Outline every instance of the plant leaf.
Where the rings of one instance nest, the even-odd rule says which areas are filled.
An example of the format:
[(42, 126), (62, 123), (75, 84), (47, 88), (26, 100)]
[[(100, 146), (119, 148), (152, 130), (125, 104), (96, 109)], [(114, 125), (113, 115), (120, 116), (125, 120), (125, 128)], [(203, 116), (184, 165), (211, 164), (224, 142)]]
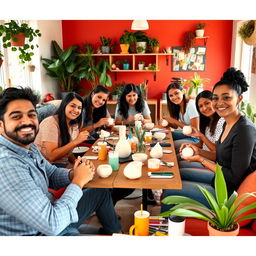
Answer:
[(215, 188), (216, 198), (218, 203), (220, 207), (224, 204), (228, 197), (226, 184), (224, 176), (222, 171), (220, 165), (217, 164), (216, 166), (215, 181)]

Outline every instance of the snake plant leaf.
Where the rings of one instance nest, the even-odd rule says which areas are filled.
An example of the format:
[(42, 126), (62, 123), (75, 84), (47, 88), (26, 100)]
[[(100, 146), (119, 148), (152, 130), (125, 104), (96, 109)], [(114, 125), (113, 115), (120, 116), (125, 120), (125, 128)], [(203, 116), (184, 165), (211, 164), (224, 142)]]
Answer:
[(215, 181), (214, 180), (215, 185), (215, 189), (216, 197), (217, 201), (220, 206), (223, 205), (228, 198), (227, 189), (225, 179), (222, 171), (220, 166), (217, 164), (216, 166)]

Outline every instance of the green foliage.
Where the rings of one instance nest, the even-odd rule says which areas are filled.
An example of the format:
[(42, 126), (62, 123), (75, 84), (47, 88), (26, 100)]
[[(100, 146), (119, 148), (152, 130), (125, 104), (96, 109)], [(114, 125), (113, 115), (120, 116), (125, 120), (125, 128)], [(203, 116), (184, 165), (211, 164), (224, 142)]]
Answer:
[(124, 82), (120, 83), (116, 83), (114, 86), (114, 89), (112, 91), (112, 95), (117, 95), (119, 97), (121, 94), (123, 90), (123, 88), (126, 83)]
[(124, 64), (129, 64), (129, 62), (125, 59), (121, 62)]
[(139, 61), (139, 64), (145, 64), (145, 62), (143, 61)]
[(246, 22), (239, 28), (239, 29), (238, 33), (242, 39), (246, 39), (250, 37), (254, 31), (255, 27), (255, 22), (254, 20), (250, 20)]
[(151, 64), (153, 65), (149, 66), (148, 70), (156, 70), (156, 64)]
[(0, 92), (4, 91), (3, 90), (2, 86), (0, 86)]
[(256, 202), (252, 203), (241, 209), (237, 211), (237, 209), (245, 199), (251, 196), (256, 197), (256, 192), (252, 193), (246, 193), (238, 197), (238, 194), (234, 191), (232, 195), (228, 198), (226, 183), (220, 166), (217, 164), (216, 168), (215, 181), (215, 196), (212, 195), (208, 190), (201, 186), (197, 185), (203, 195), (206, 199), (210, 206), (209, 208), (197, 201), (189, 198), (181, 196), (169, 196), (163, 199), (162, 203), (169, 205), (170, 204), (177, 204), (169, 210), (160, 214), (162, 216), (169, 217), (167, 216), (174, 215), (186, 217), (192, 217), (208, 221), (212, 226), (218, 229), (223, 231), (227, 231), (232, 230), (236, 223), (243, 220), (249, 219), (256, 218), (256, 214), (249, 214), (242, 217), (242, 214), (246, 213), (247, 211), (256, 208)]
[(135, 38), (135, 42), (147, 42), (147, 43), (149, 42), (149, 38), (146, 34), (146, 32), (140, 30), (133, 33), (133, 34)]
[(151, 48), (153, 48), (159, 46), (159, 42), (158, 39), (154, 38), (148, 38), (148, 43)]
[(141, 53), (145, 51), (145, 48), (141, 46), (138, 46), (136, 47), (137, 53)]
[(209, 83), (210, 79), (206, 78), (201, 78), (200, 75), (199, 75), (195, 72), (193, 77), (192, 77), (188, 80), (187, 80), (182, 84), (185, 85), (190, 85), (189, 88), (188, 93), (189, 97), (193, 92), (194, 90), (197, 96), (197, 94), (198, 94), (200, 87), (201, 89), (204, 83)]
[(100, 37), (101, 45), (104, 46), (110, 46), (111, 44), (112, 39), (111, 38), (103, 37), (105, 36), (101, 37), (103, 36)]
[(136, 42), (136, 37), (135, 39), (134, 33), (127, 30), (126, 29), (120, 38), (120, 43), (123, 44), (130, 44), (130, 45)]
[(62, 50), (56, 41), (52, 41), (51, 44), (55, 55), (50, 58), (52, 59), (42, 58), (43, 65), (47, 72), (46, 74), (51, 77), (57, 80), (60, 86), (61, 91), (71, 92), (76, 90), (79, 83), (82, 78), (84, 78), (83, 74), (84, 68), (84, 60), (79, 56), (80, 52), (79, 51), (78, 46), (72, 46), (65, 50)]
[(137, 137), (138, 141), (138, 143), (136, 145), (136, 151), (139, 152), (145, 152), (145, 142), (144, 144), (145, 136), (145, 130), (144, 130), (141, 128), (139, 128), (135, 126), (135, 136)]
[(206, 24), (204, 23), (197, 23), (196, 25), (196, 29), (199, 30), (204, 29), (204, 28)]
[(3, 58), (4, 56), (0, 50), (0, 58)]
[(256, 123), (256, 107), (251, 104), (250, 103), (246, 101), (242, 101), (241, 104), (241, 111), (254, 123)]
[[(31, 61), (31, 57), (34, 55), (33, 50), (39, 45), (35, 44), (37, 45), (32, 44), (32, 40), (33, 41), (35, 37), (40, 37), (41, 35), (40, 31), (37, 29), (33, 29), (26, 24), (27, 23), (17, 24), (19, 23), (14, 20), (10, 20), (12, 21), (5, 23), (2, 25), (0, 25), (0, 37), (2, 37), (3, 47), (6, 48), (11, 47), (12, 52), (13, 51), (20, 51), (19, 58), (20, 58), (22, 63), (24, 63), (27, 61)], [(16, 35), (20, 33), (24, 33), (26, 39), (27, 39), (24, 45), (25, 46), (11, 46), (11, 44), (10, 40), (17, 41)]]

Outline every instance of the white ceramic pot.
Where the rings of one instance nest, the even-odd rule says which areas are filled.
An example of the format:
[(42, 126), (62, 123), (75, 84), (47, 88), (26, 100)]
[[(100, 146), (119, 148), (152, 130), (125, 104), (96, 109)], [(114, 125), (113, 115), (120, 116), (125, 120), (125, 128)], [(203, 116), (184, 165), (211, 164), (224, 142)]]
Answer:
[(199, 29), (195, 31), (196, 33), (196, 37), (203, 37), (204, 35), (204, 29)]
[(97, 168), (97, 172), (100, 177), (105, 178), (109, 177), (112, 173), (112, 169), (111, 165), (107, 164), (101, 164), (103, 165), (99, 165)]
[(151, 149), (150, 154), (150, 156), (153, 158), (159, 158), (163, 157), (163, 152), (162, 148), (159, 143), (159, 142)]
[(132, 162), (131, 162), (125, 167), (123, 172), (125, 177), (129, 179), (137, 179), (141, 177), (142, 175), (142, 162), (138, 161), (134, 161)]

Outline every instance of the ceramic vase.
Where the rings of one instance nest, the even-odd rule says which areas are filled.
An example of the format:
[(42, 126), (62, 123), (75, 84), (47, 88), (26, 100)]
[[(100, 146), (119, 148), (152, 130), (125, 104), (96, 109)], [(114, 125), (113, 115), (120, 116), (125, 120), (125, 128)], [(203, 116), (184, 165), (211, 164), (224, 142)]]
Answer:
[(124, 158), (128, 157), (131, 153), (131, 147), (129, 142), (126, 138), (126, 126), (120, 126), (119, 129), (119, 140), (116, 145), (115, 150), (116, 151), (118, 152), (120, 158)]

